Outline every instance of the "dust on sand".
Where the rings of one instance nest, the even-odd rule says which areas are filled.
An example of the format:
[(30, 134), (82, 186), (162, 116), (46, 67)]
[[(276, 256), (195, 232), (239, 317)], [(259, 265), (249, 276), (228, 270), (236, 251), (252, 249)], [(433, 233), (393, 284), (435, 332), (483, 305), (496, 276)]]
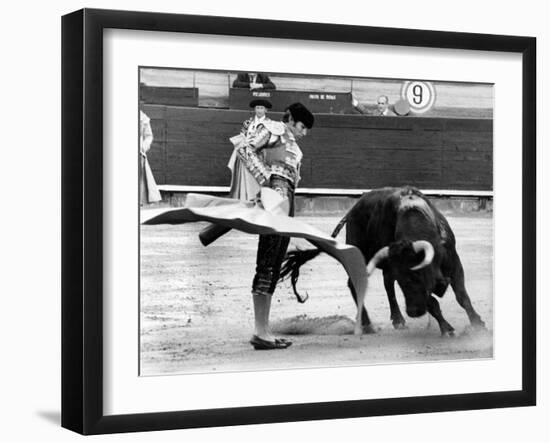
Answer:
[[(255, 264), (257, 237), (233, 231), (206, 248), (199, 243), (197, 236), (204, 223), (173, 226), (141, 226), (140, 375), (338, 366), (420, 361), (493, 358), (493, 240), (492, 217), (476, 214), (471, 216), (448, 217), (457, 238), (457, 248), (465, 268), (466, 285), (475, 308), (486, 323), (488, 330), (480, 332), (471, 330), (465, 312), (458, 304), (451, 289), (439, 300), (444, 317), (456, 328), (456, 338), (441, 338), (436, 321), (426, 316), (416, 319), (407, 318), (407, 329), (394, 331), (389, 318), (389, 308), (380, 273), (376, 273), (370, 281), (366, 304), (371, 319), (378, 329), (378, 333), (357, 337), (353, 335), (355, 306), (347, 288), (345, 272), (335, 260), (323, 254), (303, 267), (299, 287), (311, 296), (305, 304), (297, 304), (289, 283), (280, 284), (273, 298), (271, 320), (274, 332), (293, 341), (293, 346), (283, 351), (254, 351), (248, 342), (253, 330), (253, 316), (250, 290)], [(301, 217), (325, 232), (331, 232), (340, 217)], [(404, 299), (396, 284), (397, 299), (404, 313)], [(306, 242), (293, 241), (294, 246), (309, 247)]]

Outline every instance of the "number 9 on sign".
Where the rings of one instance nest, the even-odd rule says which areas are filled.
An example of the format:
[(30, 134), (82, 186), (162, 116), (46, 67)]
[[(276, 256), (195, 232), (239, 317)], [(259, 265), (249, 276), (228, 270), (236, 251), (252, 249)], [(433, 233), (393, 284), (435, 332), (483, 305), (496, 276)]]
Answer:
[(401, 97), (408, 102), (412, 111), (416, 113), (423, 113), (431, 109), (435, 102), (436, 94), (434, 86), (430, 82), (414, 81), (408, 81), (403, 84), (401, 91)]

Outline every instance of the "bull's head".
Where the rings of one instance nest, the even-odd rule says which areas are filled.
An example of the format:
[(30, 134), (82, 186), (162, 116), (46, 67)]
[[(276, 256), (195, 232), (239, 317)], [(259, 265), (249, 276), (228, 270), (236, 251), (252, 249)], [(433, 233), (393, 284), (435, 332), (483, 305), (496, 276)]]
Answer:
[(370, 261), (367, 266), (367, 273), (370, 275), (382, 261), (387, 261), (391, 267), (391, 271), (402, 290), (405, 297), (407, 314), (411, 317), (418, 317), (425, 314), (427, 309), (427, 297), (430, 295), (433, 284), (433, 274), (429, 265), (432, 263), (435, 254), (433, 246), (430, 242), (423, 240), (413, 241), (401, 240), (384, 247), (377, 252)]

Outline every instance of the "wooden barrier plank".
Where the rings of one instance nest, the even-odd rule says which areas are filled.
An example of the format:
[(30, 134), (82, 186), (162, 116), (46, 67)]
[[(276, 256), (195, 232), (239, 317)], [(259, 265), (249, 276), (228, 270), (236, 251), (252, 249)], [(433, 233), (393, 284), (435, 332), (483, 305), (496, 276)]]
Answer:
[[(380, 168), (372, 168), (356, 167), (350, 167), (347, 171), (349, 179), (346, 180), (346, 188), (375, 188), (387, 186), (399, 186), (407, 184), (419, 187), (426, 187), (428, 183), (432, 183), (440, 178), (439, 172), (427, 170), (423, 171), (410, 171), (394, 169)], [(313, 170), (314, 171), (313, 182), (320, 187), (324, 187), (328, 188), (335, 187), (342, 182), (342, 177), (338, 174), (332, 174), (330, 168), (322, 167), (318, 167), (316, 163)], [(311, 187), (311, 183), (305, 180), (300, 185), (306, 187)]]
[(492, 133), (493, 129), (493, 119), (445, 119), (445, 131), (460, 131), (461, 133), (470, 132), (487, 132)]
[[(343, 197), (353, 196), (357, 197), (372, 190), (371, 188), (357, 188), (351, 189), (347, 188), (343, 189), (331, 188), (308, 188), (299, 186), (296, 191), (296, 195), (306, 196), (309, 198), (316, 196), (345, 196)], [(472, 190), (460, 190), (438, 189), (421, 188), (420, 190), (426, 195), (431, 196), (456, 197), (481, 198), (494, 198), (494, 191)], [(172, 193), (186, 193), (190, 192), (223, 194), (229, 192), (229, 186), (173, 185), (159, 185), (159, 190)]]
[(245, 110), (249, 109), (249, 103), (254, 99), (262, 98), (270, 101), (273, 107), (273, 110), (282, 111), (291, 103), (300, 102), (313, 112), (319, 112), (340, 114), (353, 112), (352, 99), (351, 92), (312, 91), (298, 90), (285, 90), (277, 89), (252, 91), (245, 88), (229, 88), (229, 107), (232, 109), (238, 109)]
[(467, 162), (472, 164), (473, 167), (481, 163), (492, 165), (492, 153), (487, 152), (471, 151), (442, 151), (442, 159), (446, 165), (450, 165), (455, 162)]
[(364, 129), (411, 131), (416, 130), (443, 131), (445, 122), (442, 118), (433, 118), (393, 117), (370, 116), (360, 115), (326, 115), (320, 114), (315, 117), (321, 127), (342, 128), (354, 127)]
[(464, 151), (479, 151), (492, 152), (493, 148), (493, 137), (491, 132), (462, 132), (453, 131), (451, 132), (445, 132), (443, 147), (445, 151), (451, 151), (455, 150)]
[(350, 147), (357, 151), (357, 149), (377, 149), (394, 148), (404, 150), (412, 149), (417, 150), (440, 150), (443, 144), (441, 136), (441, 133), (424, 131), (418, 132), (391, 132), (375, 130), (368, 131), (356, 129), (343, 129), (339, 131), (331, 130), (325, 128), (321, 128), (303, 141), (308, 145), (326, 147), (330, 150), (334, 147)]
[(166, 117), (166, 106), (162, 105), (157, 105), (143, 104), (142, 107), (143, 112), (145, 112), (148, 117), (153, 120), (156, 119), (160, 119), (164, 120)]
[(198, 106), (198, 89), (190, 87), (165, 87), (140, 85), (140, 101), (141, 101), (147, 104), (168, 105), (187, 106)]
[[(224, 109), (204, 108), (191, 108), (168, 106), (166, 108), (166, 120), (178, 120), (186, 122), (211, 122), (216, 124), (226, 122), (241, 122), (252, 115), (252, 111), (236, 111)], [(280, 112), (277, 117), (278, 118), (283, 115)]]
[[(369, 188), (391, 185), (413, 184), (427, 189), (467, 189), (492, 190), (493, 141), (492, 121), (431, 118), (427, 119), (411, 118), (327, 115), (317, 115), (315, 126), (308, 137), (299, 142), (304, 154), (301, 186), (327, 188)], [(206, 186), (228, 186), (229, 172), (226, 165), (232, 151), (228, 138), (238, 133), (243, 120), (251, 116), (250, 112), (242, 111), (183, 108), (166, 106), (147, 109), (158, 118), (151, 119), (155, 140), (149, 155), (151, 166), (158, 183)]]

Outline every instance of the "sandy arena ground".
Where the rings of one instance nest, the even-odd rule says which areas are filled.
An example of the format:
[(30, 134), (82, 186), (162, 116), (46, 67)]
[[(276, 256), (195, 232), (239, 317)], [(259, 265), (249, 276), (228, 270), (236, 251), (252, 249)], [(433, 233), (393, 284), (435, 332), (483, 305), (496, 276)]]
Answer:
[[(307, 290), (311, 298), (304, 304), (297, 303), (289, 283), (280, 284), (273, 298), (271, 320), (275, 332), (292, 340), (294, 345), (285, 350), (255, 352), (248, 342), (253, 330), (253, 315), (250, 291), (255, 264), (257, 238), (234, 230), (205, 249), (196, 238), (204, 223), (173, 226), (141, 226), (141, 344), (141, 375), (335, 366), (418, 361), (491, 358), (493, 354), (493, 228), (491, 214), (477, 213), (472, 215), (446, 214), (457, 238), (457, 248), (465, 268), (466, 286), (475, 308), (487, 325), (488, 332), (472, 332), (465, 311), (458, 305), (451, 288), (440, 301), (443, 315), (456, 330), (456, 338), (442, 338), (436, 321), (427, 315), (416, 320), (406, 317), (408, 329), (394, 331), (389, 316), (389, 308), (380, 271), (376, 272), (370, 283), (366, 304), (371, 320), (380, 331), (360, 338), (353, 335), (354, 304), (347, 288), (345, 272), (335, 260), (324, 254), (303, 267), (299, 284), (302, 294)], [(301, 218), (329, 234), (340, 218), (320, 216)], [(396, 284), (398, 301), (405, 316), (403, 296)], [(291, 246), (309, 247), (307, 242), (291, 241)], [(344, 239), (344, 229), (338, 238)]]

